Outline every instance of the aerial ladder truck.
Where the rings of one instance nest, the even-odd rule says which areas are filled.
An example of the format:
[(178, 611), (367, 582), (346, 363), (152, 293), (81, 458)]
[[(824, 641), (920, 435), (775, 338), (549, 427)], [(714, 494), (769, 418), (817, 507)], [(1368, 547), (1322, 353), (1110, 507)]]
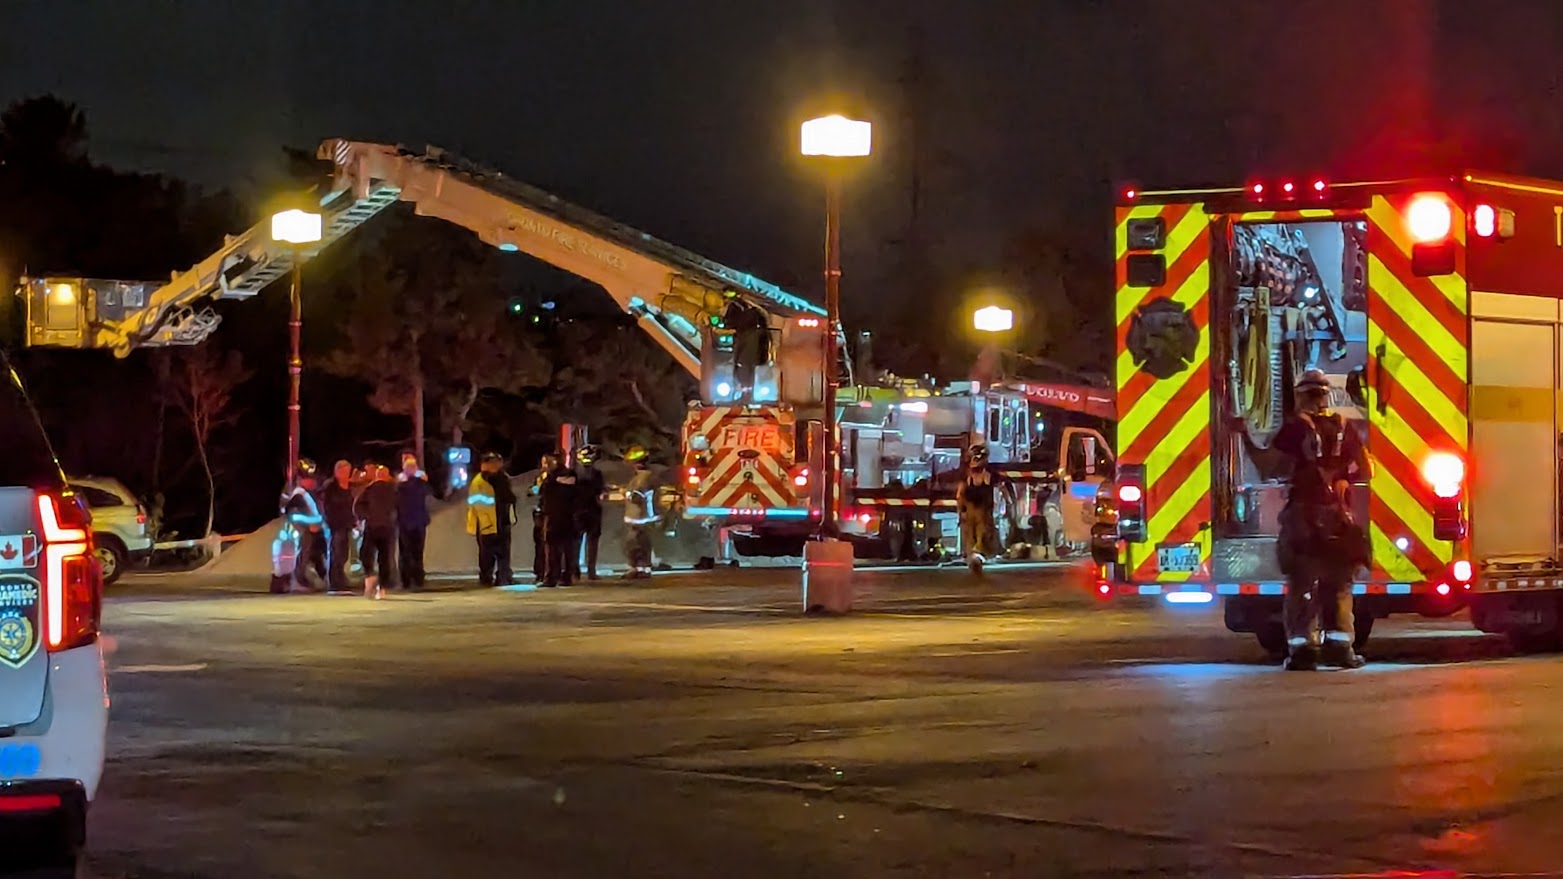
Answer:
[[(267, 222), (229, 238), (205, 260), (160, 284), (77, 278), (25, 278), (19, 292), (26, 302), (28, 346), (110, 350), (122, 358), (137, 348), (197, 344), (208, 338), (220, 322), (212, 300), (250, 299), (291, 270), (295, 260), (307, 261), (399, 201), (411, 203), (416, 213), (461, 226), (502, 251), (522, 252), (597, 284), (700, 384), (700, 400), (691, 402), (682, 429), (678, 484), (684, 514), (750, 537), (734, 544), (744, 554), (793, 554), (818, 527), (824, 488), (819, 477), (827, 447), (823, 433), (825, 311), (800, 296), (621, 224), (499, 172), (432, 146), (421, 153), (387, 145), (332, 138), (322, 143), (316, 155), (333, 166), (332, 183), (319, 200), (322, 232), (319, 242), (300, 246), (274, 241)], [(966, 395), (967, 403), (937, 402), (932, 410), (960, 409), (958, 439), (943, 437), (915, 443), (940, 454), (988, 431), (986, 412), (1016, 412), (1025, 407), (1026, 391), (988, 387)], [(851, 378), (851, 361), (842, 359), (847, 376), (836, 405), (853, 410), (843, 423), (856, 426), (877, 405)], [(891, 390), (908, 405), (887, 404), (899, 415), (923, 415), (925, 391)], [(1025, 463), (1032, 444), (1024, 433), (1011, 432), (1013, 452), (996, 460)], [(874, 498), (870, 487), (852, 531), (861, 532), (865, 508), (905, 501), (905, 497)], [(854, 446), (851, 473), (882, 471), (878, 464), (855, 465), (861, 459)], [(887, 435), (865, 423), (852, 440)]]

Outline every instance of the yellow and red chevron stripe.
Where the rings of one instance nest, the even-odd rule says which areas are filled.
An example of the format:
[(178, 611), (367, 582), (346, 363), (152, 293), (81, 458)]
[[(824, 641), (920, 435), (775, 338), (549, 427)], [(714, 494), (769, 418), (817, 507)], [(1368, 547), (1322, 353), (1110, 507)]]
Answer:
[[(1455, 274), (1418, 278), (1411, 269), (1412, 241), (1406, 229), (1404, 210), (1414, 193), (1373, 197), (1368, 212), (1368, 318), (1369, 452), (1373, 460), (1370, 512), (1374, 578), (1418, 582), (1439, 576), (1456, 555), (1453, 543), (1432, 538), (1433, 495), (1420, 473), (1422, 462), (1434, 451), (1456, 452), (1463, 458), (1468, 444), (1469, 306), (1466, 280), (1465, 217), (1455, 198), (1450, 200), (1453, 235), (1457, 246)], [(1408, 546), (1403, 551), (1396, 543), (1401, 537)]]
[[(1190, 579), (1190, 574), (1157, 574), (1156, 545), (1201, 541), (1201, 575), (1208, 573), (1210, 546), (1204, 526), (1211, 518), (1211, 487), (1210, 260), (1211, 242), (1210, 219), (1202, 204), (1142, 205), (1117, 209), (1115, 238), (1116, 276), (1115, 315), (1118, 357), (1116, 365), (1117, 440), (1120, 463), (1144, 466), (1148, 515), (1146, 543), (1131, 548), (1129, 577), (1137, 581)], [(1198, 333), (1197, 345), (1180, 370), (1161, 379), (1144, 370), (1128, 344), (1131, 327), (1144, 310), (1164, 298), (1183, 310)], [(1129, 220), (1160, 216), (1168, 233), (1163, 253), (1167, 267), (1165, 284), (1154, 288), (1128, 286), (1127, 269)]]
[[(794, 460), (795, 441), (794, 418), (790, 412), (774, 407), (706, 407), (691, 414), (685, 424), (684, 447), (687, 451), (685, 465), (701, 475), (698, 485), (685, 487), (686, 506), (754, 510), (807, 506), (807, 498), (799, 500), (789, 470)], [(775, 429), (777, 436), (776, 450), (743, 446), (723, 441), (723, 434), (730, 429), (747, 430), (759, 426)], [(690, 438), (702, 436), (710, 455), (703, 460), (694, 452)]]

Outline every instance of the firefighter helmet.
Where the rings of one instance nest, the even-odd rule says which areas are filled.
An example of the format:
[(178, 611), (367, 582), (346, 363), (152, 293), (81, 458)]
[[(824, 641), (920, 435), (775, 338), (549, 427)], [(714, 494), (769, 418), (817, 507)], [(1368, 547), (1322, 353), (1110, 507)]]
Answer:
[(1327, 391), (1330, 387), (1330, 383), (1326, 374), (1320, 368), (1310, 368), (1301, 373), (1294, 384), (1294, 390), (1299, 392), (1316, 391)]
[(296, 475), (301, 478), (308, 477), (314, 477), (318, 472), (318, 468), (315, 462), (309, 458), (300, 458), (296, 465)]
[(634, 462), (643, 461), (648, 455), (646, 449), (639, 445), (633, 445), (627, 449), (624, 455), (624, 459), (628, 462)]
[(599, 447), (593, 444), (582, 445), (577, 451), (576, 456), (577, 460), (584, 464), (589, 464), (595, 462), (599, 456), (600, 452)]
[(481, 459), (482, 463), (503, 463), (504, 458), (500, 453), (492, 451), (484, 453)]

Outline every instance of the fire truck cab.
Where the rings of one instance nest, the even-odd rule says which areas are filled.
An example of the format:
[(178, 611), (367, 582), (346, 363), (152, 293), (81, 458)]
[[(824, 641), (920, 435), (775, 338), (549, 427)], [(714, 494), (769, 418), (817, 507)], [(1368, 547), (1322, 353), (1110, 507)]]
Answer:
[(1441, 178), (1359, 183), (1280, 179), (1223, 189), (1125, 192), (1116, 212), (1117, 478), (1100, 496), (1092, 549), (1102, 597), (1145, 596), (1176, 604), (1223, 603), (1226, 626), (1276, 650), (1284, 643), (1278, 611), (1286, 587), (1274, 554), (1290, 465), (1270, 445), (1292, 408), (1292, 380), (1307, 368), (1322, 368), (1333, 384), (1331, 405), (1359, 433), (1373, 466), (1352, 490), (1353, 513), (1369, 534), (1372, 564), (1357, 571), (1358, 642), (1365, 640), (1375, 618), (1401, 612), (1446, 616), (1469, 604), (1475, 625), (1527, 647), (1557, 645), (1563, 581), (1558, 472), (1563, 433), (1559, 377), (1563, 372), (1563, 183), (1472, 173)]

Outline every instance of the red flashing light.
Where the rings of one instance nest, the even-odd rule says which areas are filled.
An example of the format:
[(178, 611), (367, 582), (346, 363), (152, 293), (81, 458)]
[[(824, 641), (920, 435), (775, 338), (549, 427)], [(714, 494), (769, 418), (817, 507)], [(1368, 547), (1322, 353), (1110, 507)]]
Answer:
[(1463, 460), (1455, 454), (1444, 452), (1430, 454), (1422, 465), (1422, 476), (1432, 488), (1437, 497), (1447, 499), (1457, 497), (1460, 493), (1465, 476), (1465, 466)]
[(818, 318), (806, 317), (804, 318), (799, 318), (797, 321), (798, 326), (805, 328), (816, 328), (820, 326), (820, 321)]
[(1292, 182), (1288, 181), (1282, 184), (1282, 190), (1285, 194), (1290, 195), (1294, 193), (1295, 189), (1295, 186)]
[(1137, 190), (1131, 187), (1124, 190), (1123, 193), (1123, 198), (1130, 201), (1135, 200), (1138, 196)]
[(1107, 596), (1111, 594), (1111, 584), (1104, 582), (1098, 584), (1097, 591), (1101, 596)]
[(1497, 211), (1492, 205), (1484, 204), (1479, 204), (1474, 207), (1472, 214), (1473, 231), (1478, 237), (1485, 238), (1493, 237), (1497, 231)]
[(1327, 187), (1326, 181), (1322, 179), (1317, 179), (1312, 183), (1312, 188), (1315, 193), (1322, 194), (1324, 193)]
[(1473, 568), (1471, 562), (1467, 560), (1456, 560), (1451, 567), (1453, 578), (1457, 581), (1464, 584), (1469, 584), (1473, 577)]
[(1450, 594), (1451, 588), (1448, 583), (1441, 582), (1436, 585), (1435, 590), (1440, 596), (1446, 596)]
[(1428, 193), (1415, 196), (1407, 207), (1405, 216), (1408, 230), (1414, 239), (1423, 243), (1437, 242), (1447, 238), (1451, 231), (1453, 219), (1452, 210), (1446, 198), (1440, 194)]
[(1139, 503), (1143, 497), (1143, 492), (1140, 486), (1131, 484), (1119, 485), (1117, 493), (1119, 501), (1125, 503)]
[(1249, 188), (1251, 194), (1256, 197), (1264, 195), (1265, 187), (1262, 182), (1254, 182)]

